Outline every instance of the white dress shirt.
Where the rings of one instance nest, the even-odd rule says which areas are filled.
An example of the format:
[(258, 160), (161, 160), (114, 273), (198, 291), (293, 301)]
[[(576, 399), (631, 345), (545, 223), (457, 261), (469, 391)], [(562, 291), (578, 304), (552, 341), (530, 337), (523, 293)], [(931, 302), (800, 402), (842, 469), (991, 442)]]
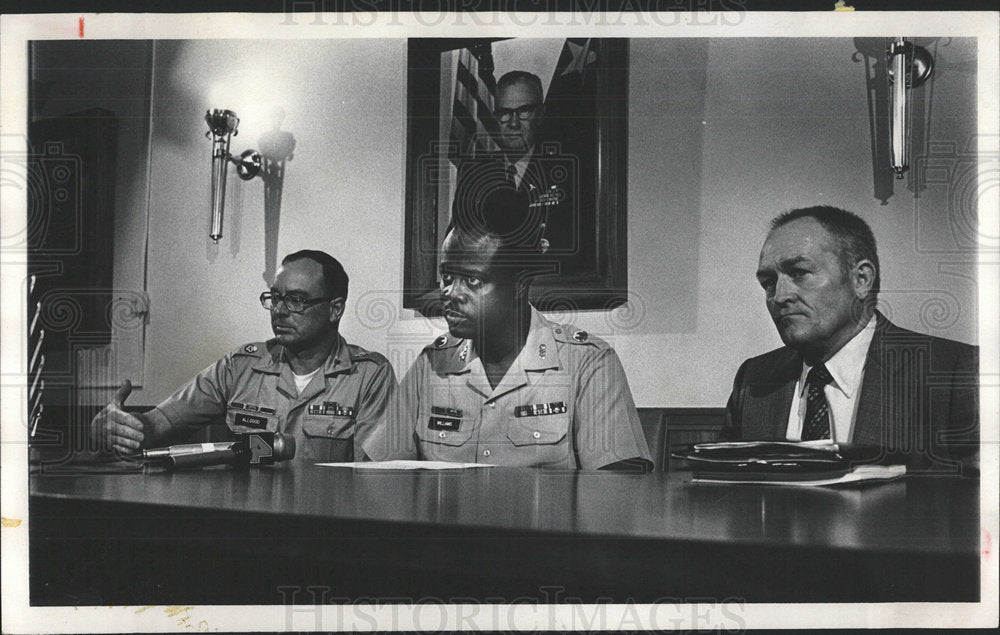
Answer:
[[(875, 330), (876, 321), (873, 316), (863, 329), (849, 341), (824, 364), (834, 380), (824, 387), (824, 393), (828, 403), (831, 420), (831, 441), (835, 443), (849, 443), (851, 439), (865, 367), (865, 361)], [(805, 414), (807, 401), (804, 397), (807, 376), (812, 367), (803, 362), (801, 373), (793, 394), (786, 434), (788, 440), (797, 441), (801, 440), (803, 422)]]
[(515, 188), (519, 189), (524, 178), (526, 171), (534, 153), (534, 149), (533, 147), (515, 162), (512, 164), (515, 170)]

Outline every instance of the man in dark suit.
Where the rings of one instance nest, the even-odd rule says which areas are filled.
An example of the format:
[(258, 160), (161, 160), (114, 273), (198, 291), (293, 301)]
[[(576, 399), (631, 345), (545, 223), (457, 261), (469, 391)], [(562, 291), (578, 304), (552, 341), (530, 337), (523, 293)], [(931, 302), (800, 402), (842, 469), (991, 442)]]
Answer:
[(475, 180), (469, 187), (506, 185), (522, 193), (537, 196), (545, 178), (537, 161), (539, 154), (539, 131), (542, 125), (544, 110), (544, 97), (541, 81), (536, 75), (523, 71), (510, 71), (497, 80), (494, 108), (497, 129), (491, 136), (498, 150), (464, 157), (460, 166), (458, 178), (459, 183)]
[(823, 440), (880, 447), (885, 461), (904, 462), (912, 470), (957, 471), (959, 466), (976, 468), (978, 455), (978, 347), (906, 330), (891, 323), (875, 309), (880, 283), (878, 258), (874, 236), (862, 218), (838, 208), (821, 206), (792, 210), (775, 218), (760, 255), (757, 278), (765, 292), (767, 306), (785, 347), (745, 361), (737, 373), (727, 408), (724, 440)]
[(453, 209), (474, 207), (490, 191), (498, 187), (513, 187), (530, 209), (532, 217), (541, 224), (543, 245), (551, 255), (564, 258), (579, 255), (583, 249), (579, 215), (575, 206), (579, 158), (560, 152), (560, 139), (543, 144), (541, 133), (544, 121), (544, 93), (540, 77), (524, 71), (510, 71), (497, 80), (494, 113), (498, 128), (492, 136), (499, 150), (463, 159), (459, 168)]
[(536, 144), (544, 112), (544, 99), (541, 81), (536, 75), (522, 71), (512, 71), (502, 76), (497, 82), (494, 112), (499, 126), (499, 132), (494, 138), (503, 155), (510, 182), (517, 189), (525, 185), (524, 179), (533, 176), (528, 174), (528, 165), (537, 151)]

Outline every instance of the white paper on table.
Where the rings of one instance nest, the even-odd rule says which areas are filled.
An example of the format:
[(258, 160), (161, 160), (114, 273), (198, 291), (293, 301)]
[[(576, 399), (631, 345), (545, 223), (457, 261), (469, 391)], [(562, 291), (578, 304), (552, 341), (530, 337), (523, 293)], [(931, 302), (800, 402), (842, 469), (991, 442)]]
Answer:
[(836, 452), (839, 451), (839, 445), (827, 439), (818, 439), (820, 440), (800, 441), (737, 441), (696, 443), (693, 447), (700, 450), (728, 449), (743, 448), (755, 448), (763, 446), (785, 446), (791, 449), (798, 449), (802, 447), (808, 447)]
[(691, 482), (740, 484), (790, 485), (795, 486), (821, 486), (895, 479), (905, 475), (907, 468), (903, 465), (863, 465), (854, 468), (849, 472), (841, 477), (810, 480), (782, 480), (774, 478), (766, 479), (746, 479), (702, 478), (694, 477)]
[(430, 470), (460, 469), (465, 468), (491, 467), (491, 464), (436, 461), (397, 460), (389, 461), (324, 463), (317, 463), (316, 466), (329, 467), (348, 467), (358, 469), (397, 470), (417, 470), (421, 469)]

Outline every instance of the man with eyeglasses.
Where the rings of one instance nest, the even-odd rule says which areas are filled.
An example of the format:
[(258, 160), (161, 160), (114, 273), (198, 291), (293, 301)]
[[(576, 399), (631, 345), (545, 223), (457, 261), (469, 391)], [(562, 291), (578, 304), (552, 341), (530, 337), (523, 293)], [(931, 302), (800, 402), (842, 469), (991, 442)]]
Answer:
[(339, 333), (339, 322), (344, 312), (349, 279), (339, 261), (322, 251), (303, 250), (285, 256), (269, 291), (261, 294), (260, 303), (269, 312), (274, 339), (241, 346), (205, 370), (148, 413), (130, 414), (121, 407), (132, 386), (126, 381), (112, 402), (93, 419), (90, 430), (110, 448), (126, 455), (142, 448), (162, 446), (179, 441), (201, 426), (224, 420), (234, 433), (269, 431), (293, 435), (296, 440), (296, 459), (308, 461), (351, 461), (361, 454), (358, 448), (381, 416), (396, 383), (393, 369), (384, 356), (347, 343)]
[(530, 185), (532, 180), (537, 178), (536, 173), (528, 174), (529, 165), (536, 151), (536, 144), (544, 112), (542, 85), (540, 79), (534, 74), (522, 71), (512, 71), (502, 76), (497, 82), (494, 112), (498, 120), (499, 134), (494, 138), (505, 158), (505, 170), (509, 175), (509, 180), (516, 189), (521, 189), (523, 185)]
[(530, 203), (544, 192), (545, 175), (538, 164), (538, 141), (544, 113), (544, 97), (541, 81), (536, 75), (523, 71), (512, 71), (503, 75), (497, 82), (495, 93), (494, 114), (498, 128), (490, 136), (499, 151), (482, 153), (481, 149), (474, 154), (463, 158), (459, 167), (457, 189), (468, 188), (480, 189), (504, 185), (515, 189)]
[(501, 76), (496, 85), (494, 107), (497, 129), (491, 136), (497, 147), (497, 152), (478, 153), (464, 158), (459, 165), (453, 209), (462, 204), (458, 199), (465, 193), (479, 193), (497, 187), (512, 187), (538, 217), (542, 227), (541, 243), (557, 260), (561, 269), (565, 269), (584, 248), (581, 243), (584, 238), (577, 209), (579, 158), (562, 151), (561, 139), (543, 139), (545, 112), (543, 85), (538, 75), (516, 69)]
[(528, 303), (532, 278), (547, 268), (539, 247), (540, 227), (512, 188), (497, 187), (477, 198), (462, 199), (442, 247), (440, 295), (449, 331), (424, 349), (408, 372), (386, 410), (386, 418), (363, 445), (366, 456), (373, 460), (412, 459), (569, 469), (648, 471), (653, 466), (625, 373), (615, 352), (606, 342), (574, 327), (550, 322)]

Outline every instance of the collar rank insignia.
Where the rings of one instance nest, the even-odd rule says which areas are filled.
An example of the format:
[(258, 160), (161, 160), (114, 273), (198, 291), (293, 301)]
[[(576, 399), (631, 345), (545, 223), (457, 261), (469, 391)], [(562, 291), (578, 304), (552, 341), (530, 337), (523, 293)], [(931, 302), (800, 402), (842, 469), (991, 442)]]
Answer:
[(538, 356), (543, 359), (546, 357), (547, 349), (547, 344), (543, 343), (539, 345), (538, 352)]
[(244, 351), (247, 353), (253, 353), (257, 352), (258, 348), (256, 344), (249, 344), (244, 347)]
[(459, 357), (460, 360), (464, 362), (467, 358), (469, 351), (469, 343), (466, 343), (466, 344), (461, 351)]
[(518, 406), (515, 409), (515, 417), (520, 418), (526, 417), (541, 416), (559, 414), (563, 414), (567, 412), (567, 407), (564, 401), (555, 402), (539, 404)]
[(446, 335), (441, 335), (435, 339), (434, 344), (435, 347), (440, 348), (444, 346), (448, 343), (448, 339)]
[(589, 336), (587, 332), (582, 330), (577, 330), (572, 336), (573, 340), (577, 342), (585, 342)]

